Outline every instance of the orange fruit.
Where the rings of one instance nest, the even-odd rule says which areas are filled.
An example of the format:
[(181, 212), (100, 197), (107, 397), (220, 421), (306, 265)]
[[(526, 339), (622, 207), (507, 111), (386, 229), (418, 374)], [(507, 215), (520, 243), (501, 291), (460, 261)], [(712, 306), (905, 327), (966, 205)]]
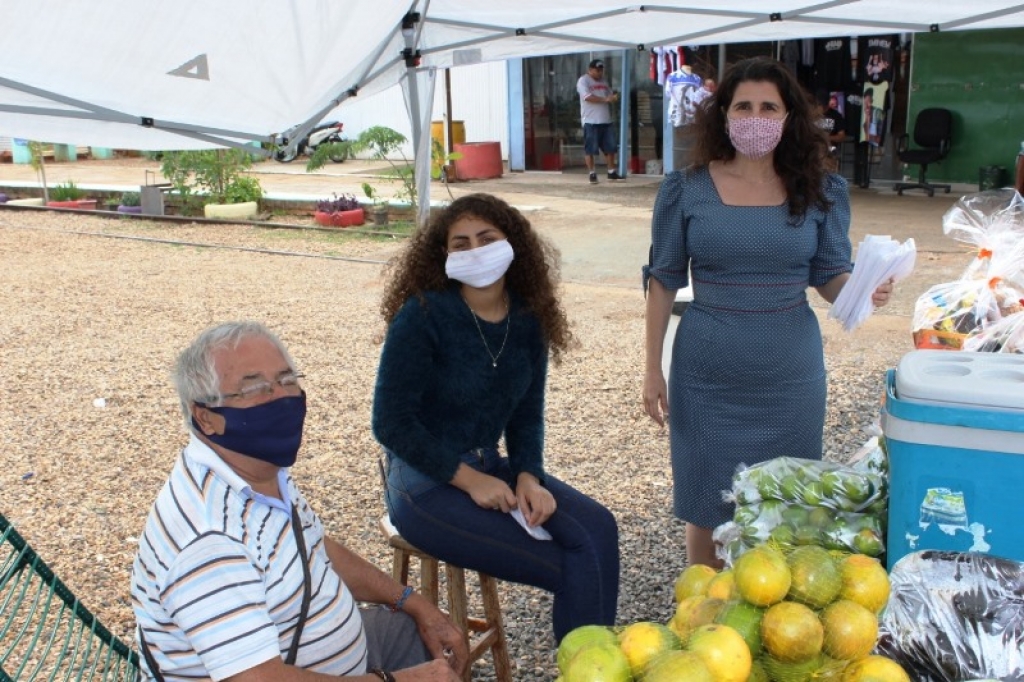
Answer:
[(833, 601), (839, 594), (843, 584), (841, 574), (829, 552), (820, 546), (809, 545), (798, 547), (787, 558), (792, 578), (788, 598), (807, 605), (814, 609), (820, 609)]
[(737, 596), (735, 585), (735, 578), (731, 569), (726, 569), (716, 574), (707, 585), (706, 596), (727, 601)]
[(667, 626), (651, 622), (637, 622), (627, 626), (618, 634), (619, 646), (626, 657), (634, 676), (638, 678), (649, 662), (658, 656), (670, 650), (682, 648), (680, 640)]
[(744, 638), (734, 629), (725, 625), (712, 624), (698, 627), (691, 635), (687, 643), (686, 649), (698, 655), (712, 673), (716, 682), (746, 682), (751, 670), (752, 656)]
[(761, 653), (762, 643), (760, 631), (764, 610), (760, 608), (741, 600), (728, 602), (715, 619), (716, 623), (730, 626), (738, 632), (745, 640), (752, 655), (756, 657)]
[(896, 662), (879, 655), (870, 655), (862, 659), (851, 663), (844, 671), (843, 682), (910, 682), (910, 678), (903, 668)]
[(751, 671), (746, 682), (769, 682), (769, 677), (764, 667), (759, 659), (755, 659), (752, 663)]
[(824, 631), (823, 650), (832, 658), (844, 660), (856, 660), (869, 655), (878, 640), (878, 620), (876, 615), (861, 605), (849, 600), (839, 600), (827, 607), (820, 616)]
[(676, 612), (668, 626), (682, 641), (686, 641), (692, 631), (702, 625), (713, 623), (715, 619), (726, 603), (722, 600), (699, 596), (686, 599), (678, 605)]
[(823, 626), (814, 612), (806, 606), (795, 602), (786, 601), (771, 606), (766, 610), (762, 619), (761, 632), (764, 647), (771, 656), (785, 663), (803, 662), (819, 655), (822, 650), (824, 634)]
[(790, 570), (782, 553), (766, 546), (758, 546), (740, 556), (736, 561), (732, 569), (737, 590), (742, 598), (757, 606), (768, 606), (783, 600), (790, 589), (792, 578)]
[(717, 574), (716, 570), (709, 566), (698, 564), (689, 566), (680, 573), (674, 585), (676, 603), (678, 604), (688, 597), (706, 594), (708, 585)]
[(767, 675), (772, 682), (808, 682), (813, 679), (817, 679), (817, 674), (823, 664), (824, 658), (821, 654), (806, 661), (798, 662), (784, 662), (767, 655), (760, 658), (760, 660)]
[(579, 650), (586, 646), (600, 644), (618, 646), (618, 640), (615, 633), (609, 627), (597, 625), (585, 625), (576, 628), (565, 635), (559, 644), (557, 652), (557, 663), (559, 670), (562, 674), (566, 672), (569, 662)]
[(613, 644), (597, 644), (582, 647), (569, 662), (564, 676), (565, 682), (631, 682), (633, 678), (628, 661), (619, 647)]
[(840, 566), (842, 585), (838, 598), (854, 601), (874, 613), (879, 613), (887, 604), (890, 592), (890, 582), (889, 577), (885, 569), (877, 559), (861, 554), (854, 554), (847, 557)]
[(711, 672), (697, 654), (688, 651), (676, 650), (667, 653), (653, 660), (646, 669), (642, 679), (646, 682), (679, 682), (684, 680), (688, 682), (717, 682)]

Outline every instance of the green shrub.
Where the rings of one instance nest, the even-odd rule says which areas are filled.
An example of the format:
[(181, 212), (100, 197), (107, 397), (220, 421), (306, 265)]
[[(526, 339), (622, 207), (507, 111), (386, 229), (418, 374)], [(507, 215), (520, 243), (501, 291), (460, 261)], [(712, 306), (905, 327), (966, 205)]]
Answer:
[(122, 193), (120, 200), (120, 205), (127, 206), (141, 206), (141, 196), (139, 192), (134, 192), (130, 191)]
[(241, 176), (236, 179), (225, 188), (224, 198), (224, 202), (229, 204), (251, 202), (259, 202), (263, 196), (263, 191), (259, 182), (256, 178), (245, 176)]
[(59, 184), (51, 189), (49, 193), (50, 200), (55, 201), (73, 201), (81, 199), (84, 195), (83, 191), (75, 185), (73, 181), (70, 180), (65, 183)]
[(204, 203), (236, 203), (259, 200), (263, 195), (258, 181), (242, 174), (253, 165), (251, 153), (240, 149), (232, 148), (212, 150), (165, 152), (161, 166), (161, 172), (174, 188), (182, 200), (184, 213), (199, 213)]

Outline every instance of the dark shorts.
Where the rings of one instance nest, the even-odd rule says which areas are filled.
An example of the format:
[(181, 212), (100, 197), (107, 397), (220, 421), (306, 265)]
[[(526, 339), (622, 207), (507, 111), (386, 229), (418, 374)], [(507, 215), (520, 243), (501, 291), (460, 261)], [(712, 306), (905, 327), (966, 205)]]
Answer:
[(606, 154), (615, 154), (618, 150), (616, 131), (611, 124), (583, 124), (584, 136), (584, 151), (586, 155), (591, 156), (595, 155), (600, 151)]

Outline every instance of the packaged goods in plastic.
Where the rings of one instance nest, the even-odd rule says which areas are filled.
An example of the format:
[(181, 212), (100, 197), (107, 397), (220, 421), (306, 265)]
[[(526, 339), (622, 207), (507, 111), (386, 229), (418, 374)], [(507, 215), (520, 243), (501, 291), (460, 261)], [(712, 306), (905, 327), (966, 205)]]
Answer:
[(743, 469), (735, 473), (732, 490), (725, 493), (725, 498), (737, 504), (733, 520), (717, 528), (714, 534), (724, 561), (730, 565), (747, 550), (760, 543), (769, 542), (783, 549), (806, 545), (818, 545), (826, 548), (879, 556), (883, 553), (888, 492), (885, 453), (873, 438), (856, 456), (857, 464), (852, 466), (829, 462), (780, 457)]
[(891, 591), (889, 601), (883, 614), (877, 651), (899, 662), (914, 680), (925, 682), (955, 682), (988, 678), (1003, 680), (1024, 680), (1024, 563), (983, 554), (942, 551), (922, 551), (905, 555), (890, 572)]

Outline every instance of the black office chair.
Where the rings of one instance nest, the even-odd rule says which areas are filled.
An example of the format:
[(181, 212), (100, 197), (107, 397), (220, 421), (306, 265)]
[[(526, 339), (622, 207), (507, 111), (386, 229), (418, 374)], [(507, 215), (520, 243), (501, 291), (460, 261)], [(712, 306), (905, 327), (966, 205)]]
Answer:
[(948, 184), (934, 184), (926, 181), (927, 166), (945, 158), (950, 150), (952, 126), (952, 114), (950, 110), (942, 108), (925, 108), (918, 113), (914, 123), (913, 138), (919, 149), (908, 149), (908, 135), (901, 135), (898, 142), (897, 156), (902, 163), (920, 165), (919, 179), (917, 183), (895, 183), (893, 188), (901, 196), (904, 189), (924, 189), (929, 197), (934, 196), (935, 189), (943, 189), (945, 193), (949, 193), (951, 188)]

